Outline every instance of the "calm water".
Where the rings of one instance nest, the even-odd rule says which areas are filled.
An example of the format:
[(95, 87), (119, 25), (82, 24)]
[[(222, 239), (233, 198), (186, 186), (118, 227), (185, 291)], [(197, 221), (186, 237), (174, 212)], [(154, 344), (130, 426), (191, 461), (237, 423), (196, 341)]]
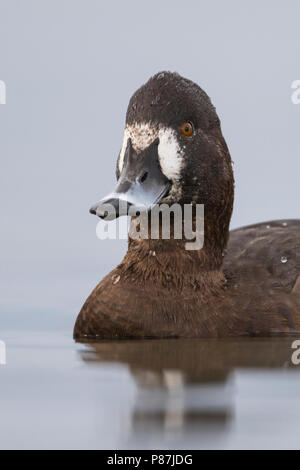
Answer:
[(7, 364), (0, 366), (0, 447), (4, 449), (99, 448), (206, 448), (300, 448), (300, 366), (291, 365), (291, 339), (195, 340), (162, 340), (107, 342), (88, 344), (74, 344), (69, 331), (53, 332), (3, 331), (0, 338), (6, 342)]

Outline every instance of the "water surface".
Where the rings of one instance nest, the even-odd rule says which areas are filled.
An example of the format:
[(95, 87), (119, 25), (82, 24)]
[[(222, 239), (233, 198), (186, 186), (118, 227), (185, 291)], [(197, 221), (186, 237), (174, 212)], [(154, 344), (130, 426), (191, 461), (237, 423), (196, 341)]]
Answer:
[(7, 364), (0, 367), (0, 448), (5, 449), (49, 449), (72, 448), (89, 449), (178, 448), (220, 449), (237, 448), (300, 448), (300, 366), (291, 365), (291, 338), (259, 339), (114, 341), (86, 344), (73, 343), (70, 332), (6, 331), (1, 333), (1, 339), (6, 341)]

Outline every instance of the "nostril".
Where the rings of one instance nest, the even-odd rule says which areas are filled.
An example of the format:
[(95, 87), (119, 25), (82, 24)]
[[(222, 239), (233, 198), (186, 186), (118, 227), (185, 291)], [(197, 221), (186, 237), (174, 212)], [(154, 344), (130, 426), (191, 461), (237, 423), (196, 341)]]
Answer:
[(148, 176), (148, 172), (146, 171), (141, 178), (140, 181), (142, 183), (146, 180)]

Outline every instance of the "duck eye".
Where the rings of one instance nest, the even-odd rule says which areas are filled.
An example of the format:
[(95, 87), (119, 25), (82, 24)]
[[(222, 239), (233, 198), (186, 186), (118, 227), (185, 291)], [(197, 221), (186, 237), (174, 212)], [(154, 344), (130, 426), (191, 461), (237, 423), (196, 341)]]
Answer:
[(191, 136), (193, 132), (193, 126), (191, 122), (186, 122), (180, 127), (180, 131), (182, 135), (187, 136)]

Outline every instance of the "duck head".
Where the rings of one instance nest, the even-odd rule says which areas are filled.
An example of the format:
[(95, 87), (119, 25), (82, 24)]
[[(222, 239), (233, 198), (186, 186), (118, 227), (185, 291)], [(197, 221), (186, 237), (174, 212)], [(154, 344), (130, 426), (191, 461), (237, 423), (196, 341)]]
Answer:
[[(196, 84), (176, 73), (162, 72), (153, 76), (149, 81), (136, 91), (130, 100), (127, 111), (125, 128), (122, 147), (118, 158), (116, 173), (118, 181), (114, 190), (91, 208), (90, 212), (104, 218), (106, 214), (105, 204), (112, 204), (116, 210), (115, 216), (126, 215), (129, 207), (137, 207), (144, 206), (149, 211), (154, 204), (161, 202), (169, 204), (178, 203), (182, 205), (192, 203), (204, 204), (205, 212), (205, 244), (213, 249), (217, 247), (222, 251), (226, 246), (233, 203), (233, 175), (230, 155), (221, 131), (220, 122), (215, 109), (206, 93)], [(122, 213), (119, 209), (120, 201), (124, 202)]]

